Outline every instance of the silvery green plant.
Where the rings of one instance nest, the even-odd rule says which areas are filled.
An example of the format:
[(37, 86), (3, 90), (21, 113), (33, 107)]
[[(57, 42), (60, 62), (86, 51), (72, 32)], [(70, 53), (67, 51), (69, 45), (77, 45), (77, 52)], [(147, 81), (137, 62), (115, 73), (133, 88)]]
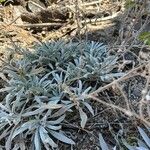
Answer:
[(133, 146), (128, 143), (127, 143), (125, 139), (123, 139), (123, 143), (128, 149), (129, 150), (149, 150), (150, 148), (150, 135), (149, 137), (150, 133), (150, 128), (149, 127), (145, 127), (147, 128), (146, 133), (143, 128), (139, 127), (138, 126), (138, 130), (140, 134), (141, 138), (142, 136), (142, 141), (141, 139), (136, 137), (131, 137), (137, 141), (137, 145), (135, 146)]
[[(135, 142), (133, 147), (133, 144), (129, 143), (122, 137), (122, 142), (121, 140), (116, 141), (116, 145), (119, 145), (117, 144), (118, 142), (121, 147), (119, 148), (122, 150), (124, 150), (125, 146), (128, 150), (149, 150), (150, 148), (150, 136), (149, 138), (150, 128), (148, 127), (146, 127), (146, 131), (145, 133), (144, 129), (138, 126), (137, 128), (138, 128), (139, 133), (142, 138), (142, 139), (141, 141), (140, 137), (131, 137), (129, 138), (135, 139), (135, 140), (137, 144), (135, 146)], [(99, 135), (99, 144), (102, 150), (109, 150), (109, 145), (103, 137), (101, 133)], [(116, 150), (116, 147), (118, 146), (115, 146), (111, 149)]]
[[(20, 49), (22, 48), (16, 50), (24, 56), (18, 60), (11, 59), (9, 63), (4, 66), (1, 74), (0, 75), (4, 82), (4, 87), (0, 89), (0, 93), (5, 96), (0, 104), (0, 131), (2, 134), (0, 141), (3, 141), (6, 150), (15, 149), (19, 149), (19, 146), (32, 149), (38, 150), (54, 148), (58, 147), (58, 141), (73, 145), (75, 142), (67, 136), (63, 128), (63, 124), (66, 115), (71, 113), (76, 109), (81, 119), (81, 127), (84, 128), (86, 124), (88, 116), (87, 111), (94, 116), (94, 111), (88, 99), (83, 95), (88, 94), (99, 87), (103, 81), (110, 82), (113, 78), (117, 78), (125, 74), (116, 71), (117, 61), (118, 57), (114, 55), (110, 55), (106, 48), (103, 44), (94, 42), (71, 42), (58, 41), (54, 42), (43, 43), (34, 47), (33, 46), (34, 51)], [(91, 85), (92, 81), (95, 85)]]

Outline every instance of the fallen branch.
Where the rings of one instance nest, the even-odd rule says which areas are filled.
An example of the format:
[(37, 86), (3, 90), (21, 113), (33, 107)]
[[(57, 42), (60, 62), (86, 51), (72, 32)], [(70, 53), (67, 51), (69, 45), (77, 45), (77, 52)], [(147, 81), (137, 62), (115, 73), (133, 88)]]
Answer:
[(106, 85), (106, 86), (98, 88), (98, 89), (91, 93), (89, 94), (93, 95), (96, 95), (101, 92), (104, 91), (104, 90), (109, 88), (117, 82), (123, 81), (128, 78), (129, 78), (130, 74), (131, 74), (136, 71), (140, 69), (147, 64), (143, 64), (143, 65), (138, 66), (140, 67), (135, 68), (127, 73), (125, 76), (118, 78), (120, 79), (115, 80), (109, 84)]
[(118, 12), (110, 16), (106, 17), (99, 18), (91, 19), (87, 19), (80, 22), (82, 23), (94, 23), (98, 22), (105, 21), (109, 20), (114, 19), (120, 15), (122, 13)]
[(134, 117), (142, 122), (149, 127), (150, 127), (150, 122), (146, 120), (142, 117), (134, 112), (123, 108), (119, 106), (113, 105), (115, 104), (111, 104), (101, 100), (98, 98), (89, 94), (90, 95), (85, 95), (85, 98), (89, 98), (94, 100), (108, 107), (110, 107), (114, 109), (118, 110), (126, 115), (130, 117)]
[(36, 23), (34, 24), (14, 24), (15, 26), (25, 28), (31, 28), (36, 27), (40, 28), (47, 27), (51, 27), (56, 26), (60, 27), (64, 24), (60, 23)]

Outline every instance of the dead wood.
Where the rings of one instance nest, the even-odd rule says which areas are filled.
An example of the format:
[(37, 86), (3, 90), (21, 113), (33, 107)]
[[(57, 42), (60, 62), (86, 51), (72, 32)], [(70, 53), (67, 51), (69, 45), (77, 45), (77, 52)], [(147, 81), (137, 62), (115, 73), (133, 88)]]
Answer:
[(63, 25), (62, 23), (37, 23), (33, 24), (16, 24), (14, 25), (19, 27), (26, 28), (33, 28), (36, 27), (34, 28), (38, 27), (36, 28), (50, 27), (55, 27), (53, 26), (59, 27)]
[(69, 17), (69, 10), (65, 8), (61, 9), (63, 8), (55, 7), (49, 7), (51, 8), (43, 9), (40, 11), (35, 13), (31, 13), (27, 12), (22, 14), (21, 17), (23, 21), (31, 23), (39, 23), (54, 22), (58, 21), (61, 22), (65, 22)]

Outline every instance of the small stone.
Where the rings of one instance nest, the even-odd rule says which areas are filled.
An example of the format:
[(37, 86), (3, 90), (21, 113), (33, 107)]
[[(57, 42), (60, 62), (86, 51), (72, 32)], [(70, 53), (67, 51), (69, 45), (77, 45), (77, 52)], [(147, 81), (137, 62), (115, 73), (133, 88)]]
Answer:
[(149, 101), (150, 101), (150, 95), (148, 93), (146, 96), (146, 100)]
[(142, 89), (142, 93), (144, 96), (147, 92), (148, 91), (144, 89), (143, 91)]

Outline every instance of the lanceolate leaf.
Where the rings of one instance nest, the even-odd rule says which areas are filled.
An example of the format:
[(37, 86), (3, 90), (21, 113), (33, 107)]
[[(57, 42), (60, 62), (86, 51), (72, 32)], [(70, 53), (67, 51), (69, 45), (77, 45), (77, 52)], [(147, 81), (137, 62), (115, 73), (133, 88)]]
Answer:
[(38, 128), (35, 132), (34, 139), (35, 150), (41, 150), (41, 146), (39, 133)]
[(70, 144), (75, 144), (75, 142), (67, 137), (63, 134), (58, 132), (52, 131), (50, 131), (50, 135), (51, 134), (57, 139), (65, 143)]
[(16, 127), (14, 125), (13, 129), (12, 127), (9, 135), (6, 141), (5, 145), (5, 149), (7, 150), (11, 150), (11, 146), (12, 148), (11, 143), (11, 142), (13, 138), (12, 138), (14, 131)]
[(94, 117), (94, 111), (91, 105), (86, 102), (83, 102), (83, 103), (87, 108)]
[(51, 118), (53, 118), (58, 117), (62, 115), (68, 110), (75, 105), (73, 104), (71, 104), (63, 107), (59, 110), (53, 114), (52, 114)]
[(58, 124), (59, 124), (64, 120), (66, 115), (65, 114), (63, 115), (56, 120), (52, 121), (48, 121), (48, 123), (53, 125)]
[(31, 128), (34, 124), (36, 121), (37, 120), (32, 120), (27, 122), (23, 124), (21, 124), (23, 125), (15, 129), (14, 133), (13, 134), (12, 139), (18, 135), (22, 133), (26, 130)]
[(44, 104), (39, 108), (52, 109), (57, 109), (63, 107), (63, 105), (61, 104), (54, 104), (50, 103), (52, 104), (48, 103), (50, 104)]
[(150, 139), (143, 129), (139, 127), (138, 128), (138, 129), (141, 135), (145, 142), (149, 147), (150, 149)]
[(9, 112), (9, 109), (7, 107), (0, 103), (0, 107), (1, 109)]
[(36, 75), (44, 71), (45, 69), (42, 67), (36, 69), (34, 68), (32, 69), (30, 73), (30, 75)]
[(150, 150), (144, 147), (136, 147), (136, 150)]
[(52, 148), (57, 147), (57, 144), (49, 137), (48, 132), (43, 128), (45, 127), (40, 126), (39, 129), (40, 137), (44, 145), (45, 144), (49, 144)]
[(109, 149), (104, 139), (103, 138), (101, 132), (99, 135), (99, 139), (100, 145), (102, 150), (109, 150)]
[(20, 101), (21, 101), (21, 97), (23, 96), (24, 88), (25, 87), (21, 88), (21, 89), (16, 95), (16, 99), (13, 104), (12, 109), (13, 113), (15, 109), (17, 106), (18, 106)]
[(84, 128), (86, 124), (87, 120), (87, 116), (85, 112), (81, 109), (83, 108), (79, 108), (79, 110), (81, 121), (81, 127)]
[(0, 92), (8, 92), (12, 90), (14, 88), (12, 87), (4, 87), (6, 88), (2, 88), (1, 87)]
[(23, 117), (27, 117), (35, 115), (42, 113), (45, 109), (44, 108), (40, 108), (33, 111), (30, 111), (22, 114)]
[(6, 106), (11, 110), (10, 106), (11, 104), (12, 99), (16, 96), (14, 94), (13, 96), (10, 92), (5, 98), (6, 102)]
[(142, 141), (139, 139), (137, 139), (138, 143), (139, 148), (140, 147), (143, 147), (147, 149), (148, 149), (147, 145)]
[(47, 125), (46, 127), (52, 130), (60, 130), (61, 129), (61, 125), (57, 126), (51, 125)]
[(25, 127), (19, 127), (15, 130), (13, 134), (12, 139), (18, 135), (22, 133), (30, 127), (26, 126), (23, 126)]

